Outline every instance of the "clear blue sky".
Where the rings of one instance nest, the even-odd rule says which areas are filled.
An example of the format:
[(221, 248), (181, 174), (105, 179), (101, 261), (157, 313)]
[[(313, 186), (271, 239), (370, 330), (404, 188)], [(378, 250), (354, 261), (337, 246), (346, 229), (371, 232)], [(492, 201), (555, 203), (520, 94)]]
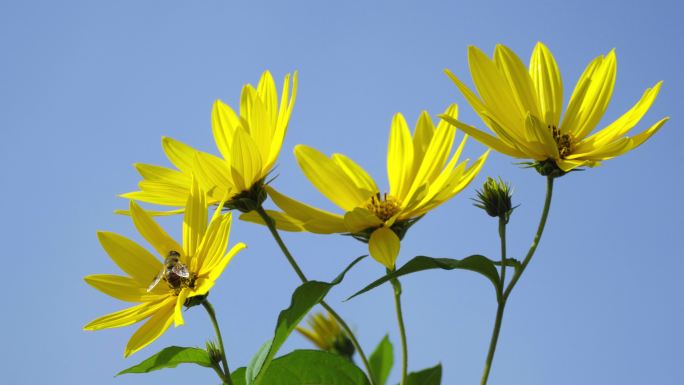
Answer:
[[(682, 250), (684, 139), (679, 116), (683, 95), (681, 6), (676, 1), (630, 1), (334, 2), (122, 1), (28, 1), (0, 3), (0, 156), (3, 166), (1, 210), (5, 292), (0, 327), (4, 384), (129, 384), (216, 383), (213, 372), (188, 366), (149, 375), (112, 378), (113, 374), (167, 345), (201, 345), (213, 335), (206, 315), (198, 307), (187, 312), (186, 325), (168, 332), (152, 346), (124, 361), (123, 348), (134, 328), (83, 333), (83, 324), (123, 305), (88, 287), (81, 278), (88, 274), (118, 272), (96, 241), (96, 230), (112, 230), (139, 240), (129, 219), (111, 213), (127, 204), (115, 195), (136, 188), (135, 162), (166, 164), (159, 142), (163, 134), (215, 152), (210, 129), (210, 104), (218, 97), (235, 106), (243, 83), (256, 82), (261, 71), (269, 68), (279, 80), (287, 71), (300, 70), (299, 95), (278, 167), (277, 188), (315, 204), (332, 208), (308, 183), (296, 166), (291, 149), (301, 142), (328, 152), (342, 152), (357, 160), (380, 181), (385, 181), (385, 150), (391, 115), (401, 110), (413, 123), (423, 108), (435, 114), (454, 101), (460, 104), (464, 121), (481, 124), (442, 71), (446, 67), (468, 80), (466, 47), (473, 44), (490, 53), (496, 43), (505, 43), (526, 59), (539, 39), (550, 47), (560, 64), (567, 92), (591, 58), (617, 48), (618, 81), (605, 123), (627, 110), (646, 88), (664, 79), (663, 90), (641, 127), (669, 114), (673, 118), (652, 140), (637, 150), (598, 168), (559, 179), (546, 234), (537, 255), (510, 300), (490, 384), (561, 385), (588, 384), (681, 384), (684, 308), (681, 273), (684, 267)], [(411, 355), (409, 368), (417, 370), (442, 362), (445, 367), (444, 385), (475, 384), (479, 379), (495, 311), (494, 293), (487, 281), (469, 272), (427, 272), (404, 280), (404, 299)], [(243, 366), (272, 331), (278, 311), (286, 307), (297, 280), (262, 227), (237, 222), (232, 239), (250, 245), (231, 264), (211, 294), (223, 327), (232, 367)], [(474, 185), (415, 225), (403, 244), (400, 264), (416, 254), (461, 257), (477, 251), (497, 256), (496, 222), (471, 205)], [(388, 332), (398, 347), (390, 290), (387, 286), (345, 304), (340, 300), (382, 274), (382, 266), (369, 260), (357, 267), (329, 299), (354, 326), (368, 351)], [(520, 256), (529, 244), (541, 207), (545, 180), (532, 171), (518, 169), (509, 158), (494, 153), (476, 182), (499, 174), (514, 184), (519, 207), (510, 223), (510, 254)], [(309, 276), (328, 280), (365, 248), (347, 237), (288, 234), (286, 238)], [(285, 349), (311, 346), (299, 336), (292, 337)], [(173, 234), (180, 234), (180, 218), (163, 220)], [(472, 158), (485, 149), (473, 141), (465, 149)]]

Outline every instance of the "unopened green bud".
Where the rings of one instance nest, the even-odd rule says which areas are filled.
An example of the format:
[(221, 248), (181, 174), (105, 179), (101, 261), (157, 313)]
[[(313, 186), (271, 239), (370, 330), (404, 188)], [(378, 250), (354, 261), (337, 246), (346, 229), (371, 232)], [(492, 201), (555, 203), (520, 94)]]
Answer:
[(497, 181), (489, 176), (484, 183), (482, 189), (476, 191), (477, 195), (474, 206), (484, 209), (490, 217), (496, 217), (503, 218), (507, 223), (514, 208), (512, 205), (512, 189), (510, 185), (506, 183), (499, 177)]
[(211, 360), (215, 365), (219, 365), (221, 363), (222, 359), (222, 354), (220, 350), (214, 341), (210, 340), (206, 342), (206, 350)]

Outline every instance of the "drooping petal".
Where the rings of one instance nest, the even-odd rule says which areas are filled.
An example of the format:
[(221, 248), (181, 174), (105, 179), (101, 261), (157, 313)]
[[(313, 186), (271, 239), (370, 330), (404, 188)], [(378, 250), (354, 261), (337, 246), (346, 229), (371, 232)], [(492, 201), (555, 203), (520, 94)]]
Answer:
[(183, 288), (178, 295), (175, 305), (174, 310), (174, 315), (173, 317), (175, 328), (184, 324), (184, 320), (182, 314), (182, 308), (192, 289), (187, 288)]
[(162, 263), (141, 246), (134, 242), (120, 235), (110, 232), (97, 232), (98, 238), (103, 248), (112, 259), (120, 268), (134, 279), (143, 287), (147, 287), (162, 267)]
[(125, 349), (124, 356), (127, 357), (140, 350), (154, 341), (166, 331), (174, 319), (175, 301), (175, 296), (170, 301), (166, 301), (163, 306), (158, 309), (147, 322), (144, 323), (133, 335), (130, 339)]
[(367, 209), (358, 207), (353, 210), (346, 213), (344, 217), (344, 222), (347, 227), (348, 231), (352, 233), (356, 233), (364, 230), (370, 228), (379, 226), (383, 224), (383, 221), (374, 214)]
[(131, 201), (129, 209), (135, 226), (140, 234), (156, 249), (160, 256), (164, 258), (168, 256), (169, 252), (174, 251), (184, 255), (184, 249), (172, 238), (167, 234), (161, 226), (154, 221), (150, 215), (133, 201)]
[[(276, 228), (281, 231), (298, 232), (307, 231), (302, 221), (295, 218), (286, 213), (272, 210), (265, 210), (270, 218), (276, 222)], [(244, 221), (264, 225), (265, 223), (259, 214), (255, 210), (250, 212), (241, 214), (239, 219)]]
[[(394, 115), (392, 122), (387, 154), (387, 168), (390, 190), (390, 194), (394, 196), (403, 196), (408, 192), (410, 185), (409, 175), (412, 170), (414, 159), (414, 155), (413, 142), (409, 128), (402, 114), (398, 113)], [(350, 211), (351, 207), (345, 210)]]
[(370, 237), (368, 245), (371, 256), (390, 270), (394, 269), (396, 260), (400, 250), (400, 241), (398, 236), (390, 229), (385, 227), (381, 227), (373, 232)]
[(342, 216), (318, 209), (300, 202), (285, 195), (280, 193), (276, 190), (269, 186), (265, 186), (266, 190), (273, 201), (276, 205), (291, 217), (301, 222), (309, 232), (328, 234), (331, 233), (338, 233), (347, 231), (344, 221)]
[(530, 60), (530, 74), (541, 110), (541, 117), (545, 123), (558, 127), (559, 125), (563, 101), (563, 87), (560, 72), (553, 56), (547, 47), (539, 41), (535, 47)]
[(366, 201), (372, 193), (358, 188), (355, 184), (340, 167), (337, 163), (320, 152), (310, 147), (302, 145), (297, 145), (294, 150), (295, 156), (300, 167), (311, 183), (325, 196), (334, 203), (346, 211), (349, 211)]

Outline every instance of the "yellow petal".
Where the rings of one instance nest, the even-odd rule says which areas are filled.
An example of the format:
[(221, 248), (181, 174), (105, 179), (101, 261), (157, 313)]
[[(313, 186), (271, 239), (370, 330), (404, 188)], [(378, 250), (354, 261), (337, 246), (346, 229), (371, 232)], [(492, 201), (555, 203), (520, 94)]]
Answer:
[(174, 318), (175, 302), (175, 297), (169, 303), (162, 307), (146, 322), (135, 332), (129, 341), (124, 352), (124, 356), (127, 357), (143, 348), (151, 343), (164, 333), (167, 330)]
[(301, 222), (305, 227), (307, 231), (325, 234), (347, 232), (346, 227), (342, 216), (324, 211), (305, 204), (280, 193), (270, 186), (265, 186), (266, 189), (273, 202), (289, 216)]
[(269, 159), (271, 148), (272, 132), (275, 127), (275, 122), (271, 122), (268, 109), (260, 95), (248, 92), (242, 96), (252, 97), (251, 106), (249, 109), (249, 115), (241, 117), (248, 121), (249, 134), (259, 152), (259, 159), (264, 161)]
[(562, 108), (563, 98), (563, 87), (560, 72), (553, 56), (545, 45), (540, 42), (536, 45), (530, 60), (530, 74), (541, 110), (541, 117), (545, 123), (558, 127), (559, 125)]
[(205, 275), (222, 255), (224, 254), (228, 245), (232, 223), (232, 214), (230, 213), (220, 215), (211, 221), (199, 246), (195, 258), (193, 259), (192, 270), (199, 272), (200, 277)]
[(134, 242), (120, 235), (109, 232), (98, 232), (98, 238), (103, 248), (112, 259), (120, 268), (134, 279), (143, 287), (147, 287), (161, 269), (163, 264), (145, 249)]
[(527, 158), (528, 156), (523, 152), (486, 133), (481, 131), (474, 127), (468, 125), (445, 115), (440, 115), (440, 118), (455, 126), (467, 134), (480, 142), (486, 146), (491, 148), (501, 153), (518, 158)]
[[(414, 155), (413, 142), (409, 128), (402, 114), (398, 113), (393, 116), (387, 154), (387, 168), (390, 190), (390, 194), (394, 196), (405, 196), (410, 188), (410, 182), (409, 177), (413, 167)], [(344, 208), (349, 212), (353, 207), (351, 208)]]
[(182, 206), (187, 199), (189, 193), (189, 189), (182, 189), (177, 186), (163, 182), (143, 180), (140, 184), (142, 191), (137, 191), (120, 194), (119, 196), (126, 199), (166, 206)]
[[(161, 295), (165, 295), (167, 291), (162, 287), (156, 287), (152, 293), (147, 293), (147, 287), (133, 278), (121, 276), (104, 274), (90, 275), (84, 278), (89, 285), (102, 292), (110, 296), (123, 301), (132, 302), (138, 302), (151, 301), (157, 298)], [(148, 280), (151, 282), (153, 277)]]
[(355, 184), (340, 167), (337, 163), (320, 152), (310, 147), (302, 145), (297, 145), (294, 150), (295, 156), (301, 169), (312, 184), (325, 196), (334, 203), (346, 211), (349, 211), (365, 202), (372, 193), (364, 189), (359, 189)]
[(381, 220), (374, 214), (365, 208), (358, 207), (353, 210), (346, 213), (344, 217), (344, 221), (347, 227), (349, 232), (356, 233), (364, 230), (370, 228), (379, 226), (383, 224), (383, 221)]
[(176, 170), (160, 166), (137, 163), (134, 166), (141, 176), (145, 179), (153, 181), (159, 181), (178, 186), (186, 189), (190, 182), (190, 176)]
[[(427, 149), (423, 160), (414, 179), (407, 196), (411, 196), (414, 191), (424, 184), (431, 184), (443, 169), (449, 157), (455, 136), (455, 128), (452, 124), (442, 127), (436, 131)], [(406, 197), (401, 196), (398, 198), (403, 201)]]
[(197, 150), (181, 142), (168, 137), (162, 137), (162, 146), (165, 153), (169, 160), (182, 172), (189, 175), (192, 173), (192, 167), (194, 158), (194, 154)]
[(539, 119), (529, 113), (525, 121), (526, 134), (529, 143), (534, 143), (534, 147), (548, 158), (555, 159), (559, 159), (560, 157), (557, 145), (553, 137), (552, 130), (551, 128), (543, 124)]
[(236, 128), (240, 125), (240, 121), (238, 117), (231, 107), (224, 103), (220, 100), (216, 100), (212, 109), (212, 130), (215, 142), (220, 152), (225, 159), (230, 159), (233, 138)]
[(182, 308), (187, 298), (190, 293), (191, 289), (185, 288), (180, 291), (176, 300), (174, 311), (174, 320), (175, 328), (184, 324), (184, 320), (182, 314)]
[(471, 46), (468, 50), (468, 58), (471, 72), (476, 88), (486, 105), (486, 110), (497, 117), (510, 132), (515, 136), (520, 137), (519, 126), (526, 112), (519, 108), (515, 101), (512, 91), (505, 78), (492, 61), (481, 51), (477, 47)]
[(608, 143), (628, 133), (641, 119), (650, 108), (652, 104), (655, 100), (659, 92), (662, 82), (659, 82), (652, 88), (646, 90), (639, 101), (628, 111), (619, 118), (604, 129), (589, 137), (576, 146), (576, 152), (583, 152), (591, 148), (599, 147)]
[(186, 254), (181, 246), (162, 229), (152, 218), (152, 217), (133, 201), (132, 200), (129, 208), (134, 224), (141, 235), (156, 249), (160, 256), (164, 258), (168, 256), (169, 252), (174, 251), (184, 255)]
[(271, 137), (277, 122), (278, 104), (278, 97), (274, 79), (269, 70), (265, 70), (262, 74), (257, 87), (257, 94), (264, 108), (264, 113), (266, 117), (269, 129), (268, 136)]
[(215, 281), (208, 278), (198, 278), (195, 284), (195, 288), (192, 293), (194, 298), (194, 296), (197, 296), (206, 295), (209, 291), (214, 285)]
[(520, 110), (529, 112), (536, 116), (541, 116), (538, 102), (534, 86), (528, 70), (518, 56), (511, 50), (508, 47), (498, 44), (495, 49), (494, 61), (497, 66), (508, 82)]
[(273, 134), (270, 155), (265, 169), (270, 169), (272, 167), (280, 152), (288, 126), (290, 117), (295, 103), (297, 91), (297, 73), (295, 70), (293, 77), (293, 84), (291, 94), (290, 93), (290, 74), (286, 75), (284, 81), (279, 108), (276, 126), (276, 128)]
[(84, 326), (84, 330), (99, 330), (107, 328), (112, 328), (128, 326), (144, 319), (155, 313), (161, 308), (169, 305), (175, 298), (169, 297), (156, 302), (148, 302), (121, 310), (98, 318), (90, 322)]
[(203, 237), (207, 227), (207, 213), (208, 209), (206, 195), (200, 188), (197, 181), (193, 178), (191, 192), (186, 205), (186, 209), (184, 217), (182, 230), (183, 232), (183, 245), (187, 256), (195, 256), (198, 247)]
[(228, 253), (220, 259), (219, 259), (215, 265), (211, 267), (208, 277), (210, 280), (215, 281), (218, 279), (234, 256), (239, 252), (247, 247), (245, 244), (240, 242), (234, 245)]
[(591, 79), (584, 97), (581, 101), (575, 120), (572, 124), (568, 124), (567, 128), (572, 132), (577, 139), (581, 139), (587, 136), (596, 126), (607, 109), (614, 87), (616, 76), (616, 58), (613, 50), (606, 57), (601, 60), (591, 75)]
[(206, 193), (212, 189), (218, 189), (222, 191), (224, 195), (235, 190), (230, 172), (230, 166), (228, 162), (213, 155), (204, 152), (198, 151), (195, 156), (195, 161), (194, 165), (195, 175), (201, 187)]
[[(427, 111), (422, 111), (417, 122), (413, 137), (414, 161), (413, 174), (416, 173), (423, 159), (429, 145), (432, 139), (435, 128), (431, 118)], [(454, 111), (449, 109), (444, 113), (454, 117)], [(455, 104), (450, 106), (456, 106)]]
[(394, 269), (396, 260), (400, 250), (400, 241), (398, 237), (390, 228), (383, 227), (376, 230), (371, 234), (368, 245), (371, 256), (390, 270)]
[(332, 155), (332, 159), (355, 185), (360, 189), (365, 190), (372, 194), (376, 193), (379, 191), (374, 181), (365, 170), (352, 160), (344, 155), (339, 153)]
[[(272, 210), (266, 210), (268, 216), (276, 222), (276, 228), (282, 231), (299, 232), (307, 231), (304, 226), (303, 222), (285, 213)], [(265, 225), (265, 223), (259, 214), (255, 210), (250, 212), (241, 214), (239, 219), (247, 222)]]
[(246, 191), (250, 189), (255, 182), (262, 178), (262, 159), (257, 146), (247, 132), (243, 128), (238, 128), (235, 133), (231, 158), (231, 171), (232, 179), (238, 191)]

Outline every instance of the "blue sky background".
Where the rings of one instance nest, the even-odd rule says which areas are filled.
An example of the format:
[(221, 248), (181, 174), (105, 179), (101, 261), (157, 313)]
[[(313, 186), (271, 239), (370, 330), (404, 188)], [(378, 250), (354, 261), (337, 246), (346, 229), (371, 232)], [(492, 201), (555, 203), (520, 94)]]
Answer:
[[(300, 174), (292, 155), (293, 146), (302, 142), (326, 152), (342, 152), (361, 163), (386, 189), (385, 150), (391, 116), (401, 110), (413, 124), (422, 108), (436, 115), (452, 102), (460, 103), (463, 120), (482, 125), (442, 71), (446, 67), (468, 80), (466, 48), (473, 44), (490, 53), (497, 43), (505, 43), (527, 60), (535, 43), (541, 39), (553, 50), (565, 79), (566, 99), (579, 75), (591, 58), (617, 48), (618, 80), (604, 125), (628, 109), (645, 89), (664, 79), (661, 95), (640, 126), (641, 130), (667, 114), (673, 119), (646, 145), (599, 168), (559, 179), (547, 231), (536, 256), (509, 302), (490, 383), (535, 385), (614, 384), (681, 384), (684, 307), (682, 299), (682, 180), (684, 136), (678, 115), (684, 98), (681, 65), (682, 8), (676, 1), (571, 1), (393, 2), (37, 1), (0, 2), (0, 156), (3, 166), (0, 232), (4, 251), (4, 295), (0, 331), (4, 384), (128, 384), (217, 383), (212, 371), (186, 366), (142, 376), (112, 376), (167, 345), (202, 345), (213, 334), (207, 316), (197, 307), (186, 313), (186, 326), (170, 330), (150, 347), (124, 361), (123, 347), (135, 328), (82, 332), (82, 326), (91, 319), (124, 306), (84, 284), (86, 274), (119, 272), (97, 243), (96, 230), (110, 230), (140, 240), (128, 218), (111, 214), (128, 203), (115, 195), (135, 188), (138, 179), (131, 164), (141, 162), (167, 165), (159, 143), (163, 134), (215, 153), (210, 127), (210, 107), (216, 97), (236, 106), (242, 84), (257, 81), (262, 70), (271, 69), (280, 84), (285, 73), (300, 70), (299, 95), (278, 166), (277, 188), (308, 202), (333, 209)], [(493, 290), (484, 278), (468, 272), (427, 272), (404, 279), (404, 303), (413, 371), (440, 363), (445, 367), (443, 385), (478, 383), (496, 307)], [(247, 242), (249, 249), (235, 258), (212, 292), (233, 368), (244, 365), (272, 332), (278, 312), (289, 304), (290, 293), (299, 283), (263, 227), (236, 222), (231, 240)], [(403, 243), (400, 264), (417, 254), (459, 257), (478, 252), (497, 257), (496, 222), (471, 205), (475, 185), (416, 224)], [(340, 300), (382, 274), (381, 266), (369, 259), (358, 266), (328, 299), (351, 323), (368, 352), (387, 332), (399, 347), (390, 287), (383, 287), (347, 303)], [(534, 172), (517, 168), (508, 157), (493, 153), (475, 184), (499, 174), (515, 185), (518, 207), (509, 227), (510, 255), (521, 257), (530, 243), (544, 196), (544, 179)], [(365, 253), (365, 246), (346, 237), (288, 233), (284, 236), (310, 277), (330, 280), (355, 256)], [(292, 336), (284, 350), (311, 347), (302, 337)], [(180, 217), (162, 221), (173, 234), (180, 235)], [(465, 151), (476, 158), (485, 148), (472, 140)], [(399, 381), (396, 368), (390, 383)]]

